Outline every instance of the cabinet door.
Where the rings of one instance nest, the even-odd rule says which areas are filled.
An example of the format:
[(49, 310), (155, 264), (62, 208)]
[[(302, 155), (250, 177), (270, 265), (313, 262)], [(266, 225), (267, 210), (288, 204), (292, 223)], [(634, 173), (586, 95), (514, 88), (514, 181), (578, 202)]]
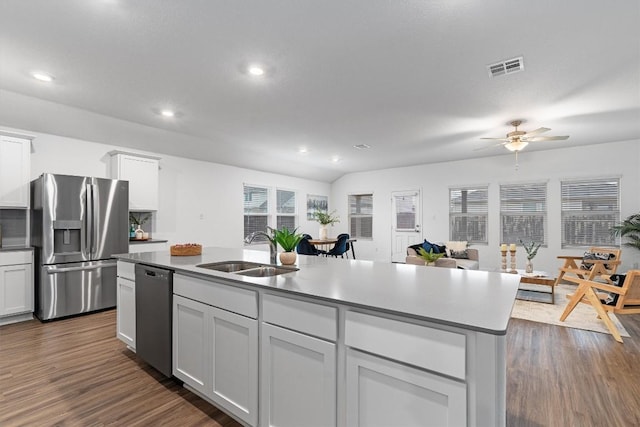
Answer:
[(207, 343), (207, 317), (210, 306), (175, 295), (173, 299), (173, 375), (180, 379), (200, 393), (205, 394), (210, 385), (207, 380), (209, 351)]
[(135, 291), (135, 282), (118, 276), (117, 281), (117, 337), (131, 348), (135, 350), (136, 342), (135, 338), (136, 326)]
[(463, 426), (467, 424), (466, 413), (466, 387), (464, 383), (442, 377), (399, 363), (369, 355), (349, 348), (347, 354), (346, 404), (347, 412), (347, 425), (352, 426), (384, 427), (391, 426)]
[(256, 320), (210, 306), (210, 314), (208, 322), (208, 331), (211, 360), (210, 361), (211, 379), (210, 386), (206, 394), (221, 407), (251, 425), (257, 425), (258, 352), (257, 321)]
[(158, 167), (159, 165), (158, 160), (148, 158), (125, 155), (118, 155), (118, 179), (129, 181), (129, 210), (148, 211), (154, 211), (158, 209), (158, 180), (159, 176)]
[(32, 265), (13, 265), (0, 267), (0, 316), (24, 313), (33, 312), (34, 306), (33, 291), (34, 287), (33, 282)]
[(0, 207), (29, 208), (30, 157), (30, 140), (0, 135)]
[(336, 348), (335, 344), (275, 326), (263, 323), (261, 342), (261, 419), (260, 426), (292, 427), (305, 426), (331, 426), (336, 424)]

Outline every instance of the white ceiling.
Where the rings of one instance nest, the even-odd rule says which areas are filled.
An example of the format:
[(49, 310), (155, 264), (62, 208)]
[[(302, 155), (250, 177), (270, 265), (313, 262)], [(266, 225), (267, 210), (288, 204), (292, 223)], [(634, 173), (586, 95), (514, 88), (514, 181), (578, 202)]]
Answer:
[[(514, 119), (525, 119), (521, 131), (545, 126), (553, 130), (544, 135), (570, 135), (569, 141), (533, 142), (524, 151), (640, 139), (640, 2), (595, 0), (447, 0), (443, 1), (373, 0), (54, 0), (1, 0), (0, 5), (0, 125), (331, 182), (345, 173), (510, 153), (501, 146), (478, 150), (493, 144), (480, 137), (500, 137), (513, 129), (507, 123)], [(486, 68), (488, 64), (523, 55), (525, 68), (522, 72), (490, 79)], [(251, 62), (266, 64), (267, 72), (263, 78), (252, 77), (243, 70)], [(56, 77), (52, 84), (39, 83), (29, 75), (34, 70), (44, 70)], [(175, 108), (179, 116), (169, 120), (157, 114), (163, 108)], [(354, 144), (370, 144), (370, 150), (356, 150)], [(302, 146), (310, 151), (306, 154), (297, 153)]]

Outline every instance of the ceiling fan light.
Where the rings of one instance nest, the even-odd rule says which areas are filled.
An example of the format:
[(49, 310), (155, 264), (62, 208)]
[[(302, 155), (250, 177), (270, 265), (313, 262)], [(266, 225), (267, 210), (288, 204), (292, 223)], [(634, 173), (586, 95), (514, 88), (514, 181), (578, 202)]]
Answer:
[(520, 151), (525, 148), (528, 144), (528, 142), (520, 140), (516, 140), (509, 143), (505, 144), (505, 148), (506, 148), (510, 151), (514, 152), (516, 151)]

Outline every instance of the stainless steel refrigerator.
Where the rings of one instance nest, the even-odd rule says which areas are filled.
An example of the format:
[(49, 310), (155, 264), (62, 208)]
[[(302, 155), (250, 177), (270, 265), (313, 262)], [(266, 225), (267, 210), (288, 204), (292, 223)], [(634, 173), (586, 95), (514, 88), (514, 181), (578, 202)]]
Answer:
[(109, 308), (116, 306), (116, 262), (112, 254), (128, 252), (128, 181), (99, 178), (49, 174), (45, 173), (31, 183), (31, 239), (35, 252), (35, 283), (36, 315), (41, 321)]

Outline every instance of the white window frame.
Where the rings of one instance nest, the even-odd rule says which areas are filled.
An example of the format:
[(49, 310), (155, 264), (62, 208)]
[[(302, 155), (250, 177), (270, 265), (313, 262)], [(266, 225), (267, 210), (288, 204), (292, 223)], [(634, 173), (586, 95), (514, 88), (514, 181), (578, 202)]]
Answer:
[[(488, 244), (488, 219), (489, 199), (488, 185), (480, 185), (476, 186), (452, 187), (449, 190), (449, 238), (453, 241), (465, 241), (476, 244)], [(464, 236), (455, 232), (455, 225), (462, 219), (470, 220), (471, 224), (476, 223), (478, 231), (475, 235), (469, 236), (466, 232)], [(465, 207), (465, 202), (454, 203), (454, 193), (460, 193), (460, 198), (465, 199), (464, 193), (468, 195), (472, 192), (484, 192), (484, 200), (480, 199), (478, 204), (471, 205), (467, 202)]]
[[(252, 216), (261, 217), (266, 217), (266, 221), (267, 227), (273, 228), (277, 228), (278, 220), (279, 217), (292, 217), (295, 225), (294, 230), (298, 225), (298, 193), (296, 190), (245, 183), (243, 185), (243, 203), (245, 203), (246, 189), (249, 188), (254, 188), (266, 190), (267, 194), (266, 202), (267, 202), (266, 214), (261, 212), (257, 213), (246, 212), (244, 205), (243, 207), (243, 217)], [(278, 194), (281, 191), (292, 192), (294, 201), (293, 203), (294, 211), (292, 212), (282, 212), (277, 202)], [(250, 244), (264, 244), (266, 239), (257, 238)], [(243, 218), (243, 238), (246, 237), (247, 231), (244, 226), (245, 219)], [(262, 230), (266, 232), (268, 230)]]
[[(348, 216), (348, 224), (350, 237), (362, 240), (373, 240), (373, 209), (374, 197), (373, 192), (369, 193), (349, 194), (347, 202)], [(358, 198), (371, 197), (371, 214), (361, 213), (363, 212), (352, 212), (351, 207), (351, 202), (353, 197)], [(371, 235), (369, 236), (362, 235), (361, 230), (362, 229), (361, 224), (363, 218), (371, 218)], [(355, 228), (355, 233), (354, 230), (354, 226), (352, 226), (352, 221), (356, 221)]]
[[(561, 181), (561, 248), (579, 248), (595, 246), (619, 246), (620, 238), (612, 235), (609, 230), (621, 220), (620, 203), (620, 177), (607, 177), (605, 178), (565, 179)], [(582, 231), (583, 235), (575, 235), (578, 229)], [(591, 240), (587, 234), (591, 234)]]
[[(519, 244), (520, 239), (525, 242), (534, 241), (541, 244), (543, 247), (547, 247), (548, 223), (548, 216), (547, 218), (548, 205), (547, 201), (548, 189), (547, 182), (533, 182), (529, 183), (506, 184), (500, 185), (500, 229), (501, 243), (512, 244), (510, 243)], [(524, 230), (508, 237), (505, 232), (506, 222), (515, 217), (528, 217), (542, 220), (542, 234), (532, 236)], [(507, 192), (514, 193), (519, 197), (513, 198), (507, 198)], [(518, 190), (521, 194), (517, 194)]]

